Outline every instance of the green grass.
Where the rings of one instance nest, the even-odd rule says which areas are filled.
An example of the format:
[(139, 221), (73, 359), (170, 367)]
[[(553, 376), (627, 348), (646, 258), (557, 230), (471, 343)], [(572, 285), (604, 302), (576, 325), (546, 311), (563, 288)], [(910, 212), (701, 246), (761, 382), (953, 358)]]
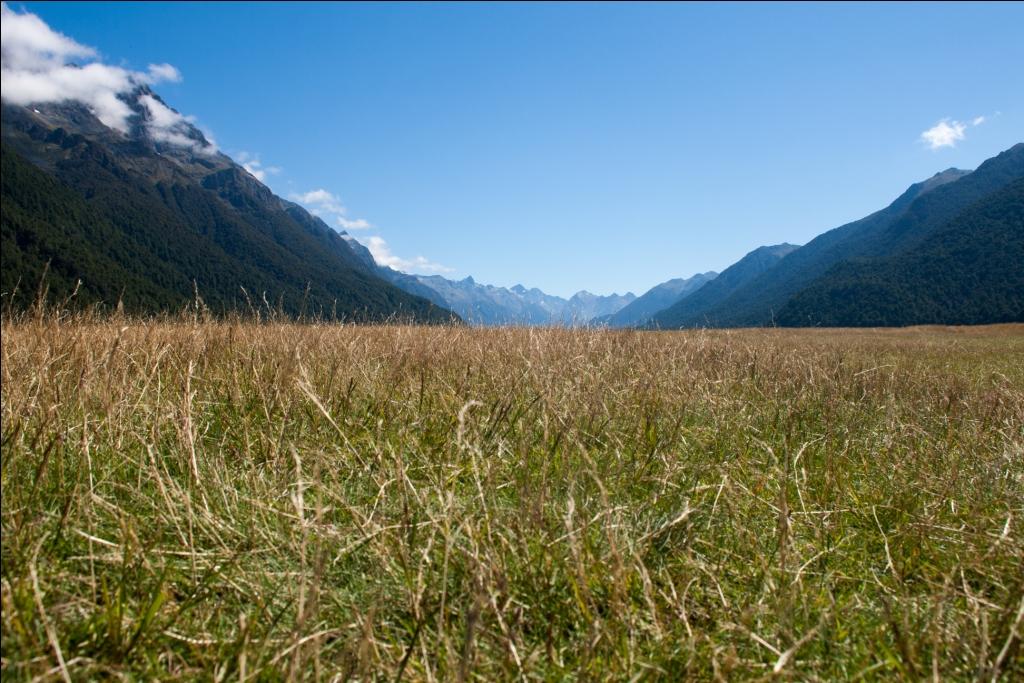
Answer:
[(2, 679), (259, 680), (738, 680), (1007, 680), (1024, 676), (1024, 536), (1024, 328), (793, 331), (653, 332), (336, 326), (52, 319), (4, 322), (2, 341)]

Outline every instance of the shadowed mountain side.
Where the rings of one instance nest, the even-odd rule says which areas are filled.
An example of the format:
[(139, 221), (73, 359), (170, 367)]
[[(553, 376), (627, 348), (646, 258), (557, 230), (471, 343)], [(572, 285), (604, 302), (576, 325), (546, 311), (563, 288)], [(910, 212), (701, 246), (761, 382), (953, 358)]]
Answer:
[[(120, 300), (127, 311), (142, 314), (175, 310), (195, 299), (196, 291), (213, 312), (264, 310), (295, 316), (305, 314), (364, 321), (398, 318), (425, 322), (452, 321), (452, 314), (379, 278), (348, 246), (348, 240), (296, 205), (282, 200), (224, 154), (156, 142), (147, 138), (140, 122), (128, 136), (104, 127), (82, 105), (42, 105), (32, 108), (3, 105), (3, 293), (14, 309), (28, 304), (48, 262), (47, 282), (54, 297), (66, 297), (82, 281), (75, 303), (113, 305)], [(16, 286), (21, 294), (11, 301)]]
[(922, 324), (966, 325), (1024, 321), (1024, 180), (1019, 180), (972, 205), (943, 227), (892, 257), (866, 261), (858, 260), (842, 262), (791, 299), (779, 313), (778, 323), (787, 326), (896, 326)]
[(783, 258), (799, 247), (785, 243), (777, 245), (760, 247), (750, 252), (737, 262), (726, 269), (715, 278), (667, 308), (655, 314), (649, 321), (649, 326), (668, 329), (696, 325), (688, 321), (697, 320), (730, 296), (735, 291), (774, 266)]
[(842, 261), (855, 258), (878, 258), (892, 255), (919, 242), (974, 202), (1024, 176), (1024, 144), (1019, 144), (986, 161), (974, 172), (949, 169), (911, 187), (886, 208), (862, 219), (825, 233), (788, 255), (777, 264), (714, 305), (657, 321), (664, 327), (719, 326), (724, 327), (770, 325), (791, 298)]
[(823, 233), (805, 245), (794, 250), (778, 263), (733, 288), (726, 296), (705, 302), (694, 301), (657, 321), (662, 327), (739, 326), (755, 326), (771, 324), (775, 313), (800, 289), (854, 251), (857, 243), (885, 229), (898, 219), (918, 196), (945, 183), (958, 179), (968, 172), (951, 169), (926, 181), (913, 185), (887, 207), (867, 217)]

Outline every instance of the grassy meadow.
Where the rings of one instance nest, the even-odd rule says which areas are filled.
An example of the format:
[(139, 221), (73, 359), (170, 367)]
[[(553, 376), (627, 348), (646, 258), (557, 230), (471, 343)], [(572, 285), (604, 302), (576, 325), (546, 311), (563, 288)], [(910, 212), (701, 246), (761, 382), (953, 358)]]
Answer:
[(2, 337), (2, 680), (403, 680), (408, 681), (587, 680), (1021, 680), (1024, 668), (1024, 327), (655, 332), (255, 323), (177, 319), (159, 322), (51, 316), (4, 321)]

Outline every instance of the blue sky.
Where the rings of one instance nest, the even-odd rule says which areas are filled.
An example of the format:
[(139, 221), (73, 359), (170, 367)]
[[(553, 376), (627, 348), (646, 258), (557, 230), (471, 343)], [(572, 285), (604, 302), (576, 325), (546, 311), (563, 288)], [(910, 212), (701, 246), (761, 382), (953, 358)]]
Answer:
[(806, 241), (823, 231), (882, 208), (910, 184), (951, 166), (969, 168), (1024, 139), (1024, 4), (803, 5), (529, 4), (106, 4), (12, 3), (11, 9), (35, 13), (53, 29), (96, 49), (105, 63), (143, 70), (151, 63), (170, 63), (183, 79), (156, 87), (167, 102), (211, 132), (222, 150), (247, 162), (281, 196), (300, 197), (400, 266), (507, 286), (520, 283), (565, 296), (577, 291), (641, 293), (662, 280), (725, 267), (758, 245)]

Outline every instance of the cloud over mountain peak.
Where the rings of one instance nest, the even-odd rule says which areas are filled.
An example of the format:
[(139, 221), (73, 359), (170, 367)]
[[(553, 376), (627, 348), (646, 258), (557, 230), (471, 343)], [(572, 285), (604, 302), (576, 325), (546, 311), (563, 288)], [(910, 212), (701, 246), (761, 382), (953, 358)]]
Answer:
[(131, 106), (129, 95), (136, 93), (142, 108), (145, 130), (155, 141), (186, 147), (202, 153), (213, 153), (217, 148), (207, 140), (189, 134), (193, 120), (176, 112), (147, 91), (148, 86), (163, 82), (178, 82), (182, 78), (178, 68), (166, 63), (150, 64), (146, 71), (135, 71), (102, 63), (96, 50), (52, 29), (36, 15), (11, 9), (5, 2), (0, 7), (0, 40), (2, 56), (0, 67), (3, 100), (18, 105), (77, 102), (85, 106), (107, 127), (125, 133), (130, 131), (132, 117), (140, 113)]

